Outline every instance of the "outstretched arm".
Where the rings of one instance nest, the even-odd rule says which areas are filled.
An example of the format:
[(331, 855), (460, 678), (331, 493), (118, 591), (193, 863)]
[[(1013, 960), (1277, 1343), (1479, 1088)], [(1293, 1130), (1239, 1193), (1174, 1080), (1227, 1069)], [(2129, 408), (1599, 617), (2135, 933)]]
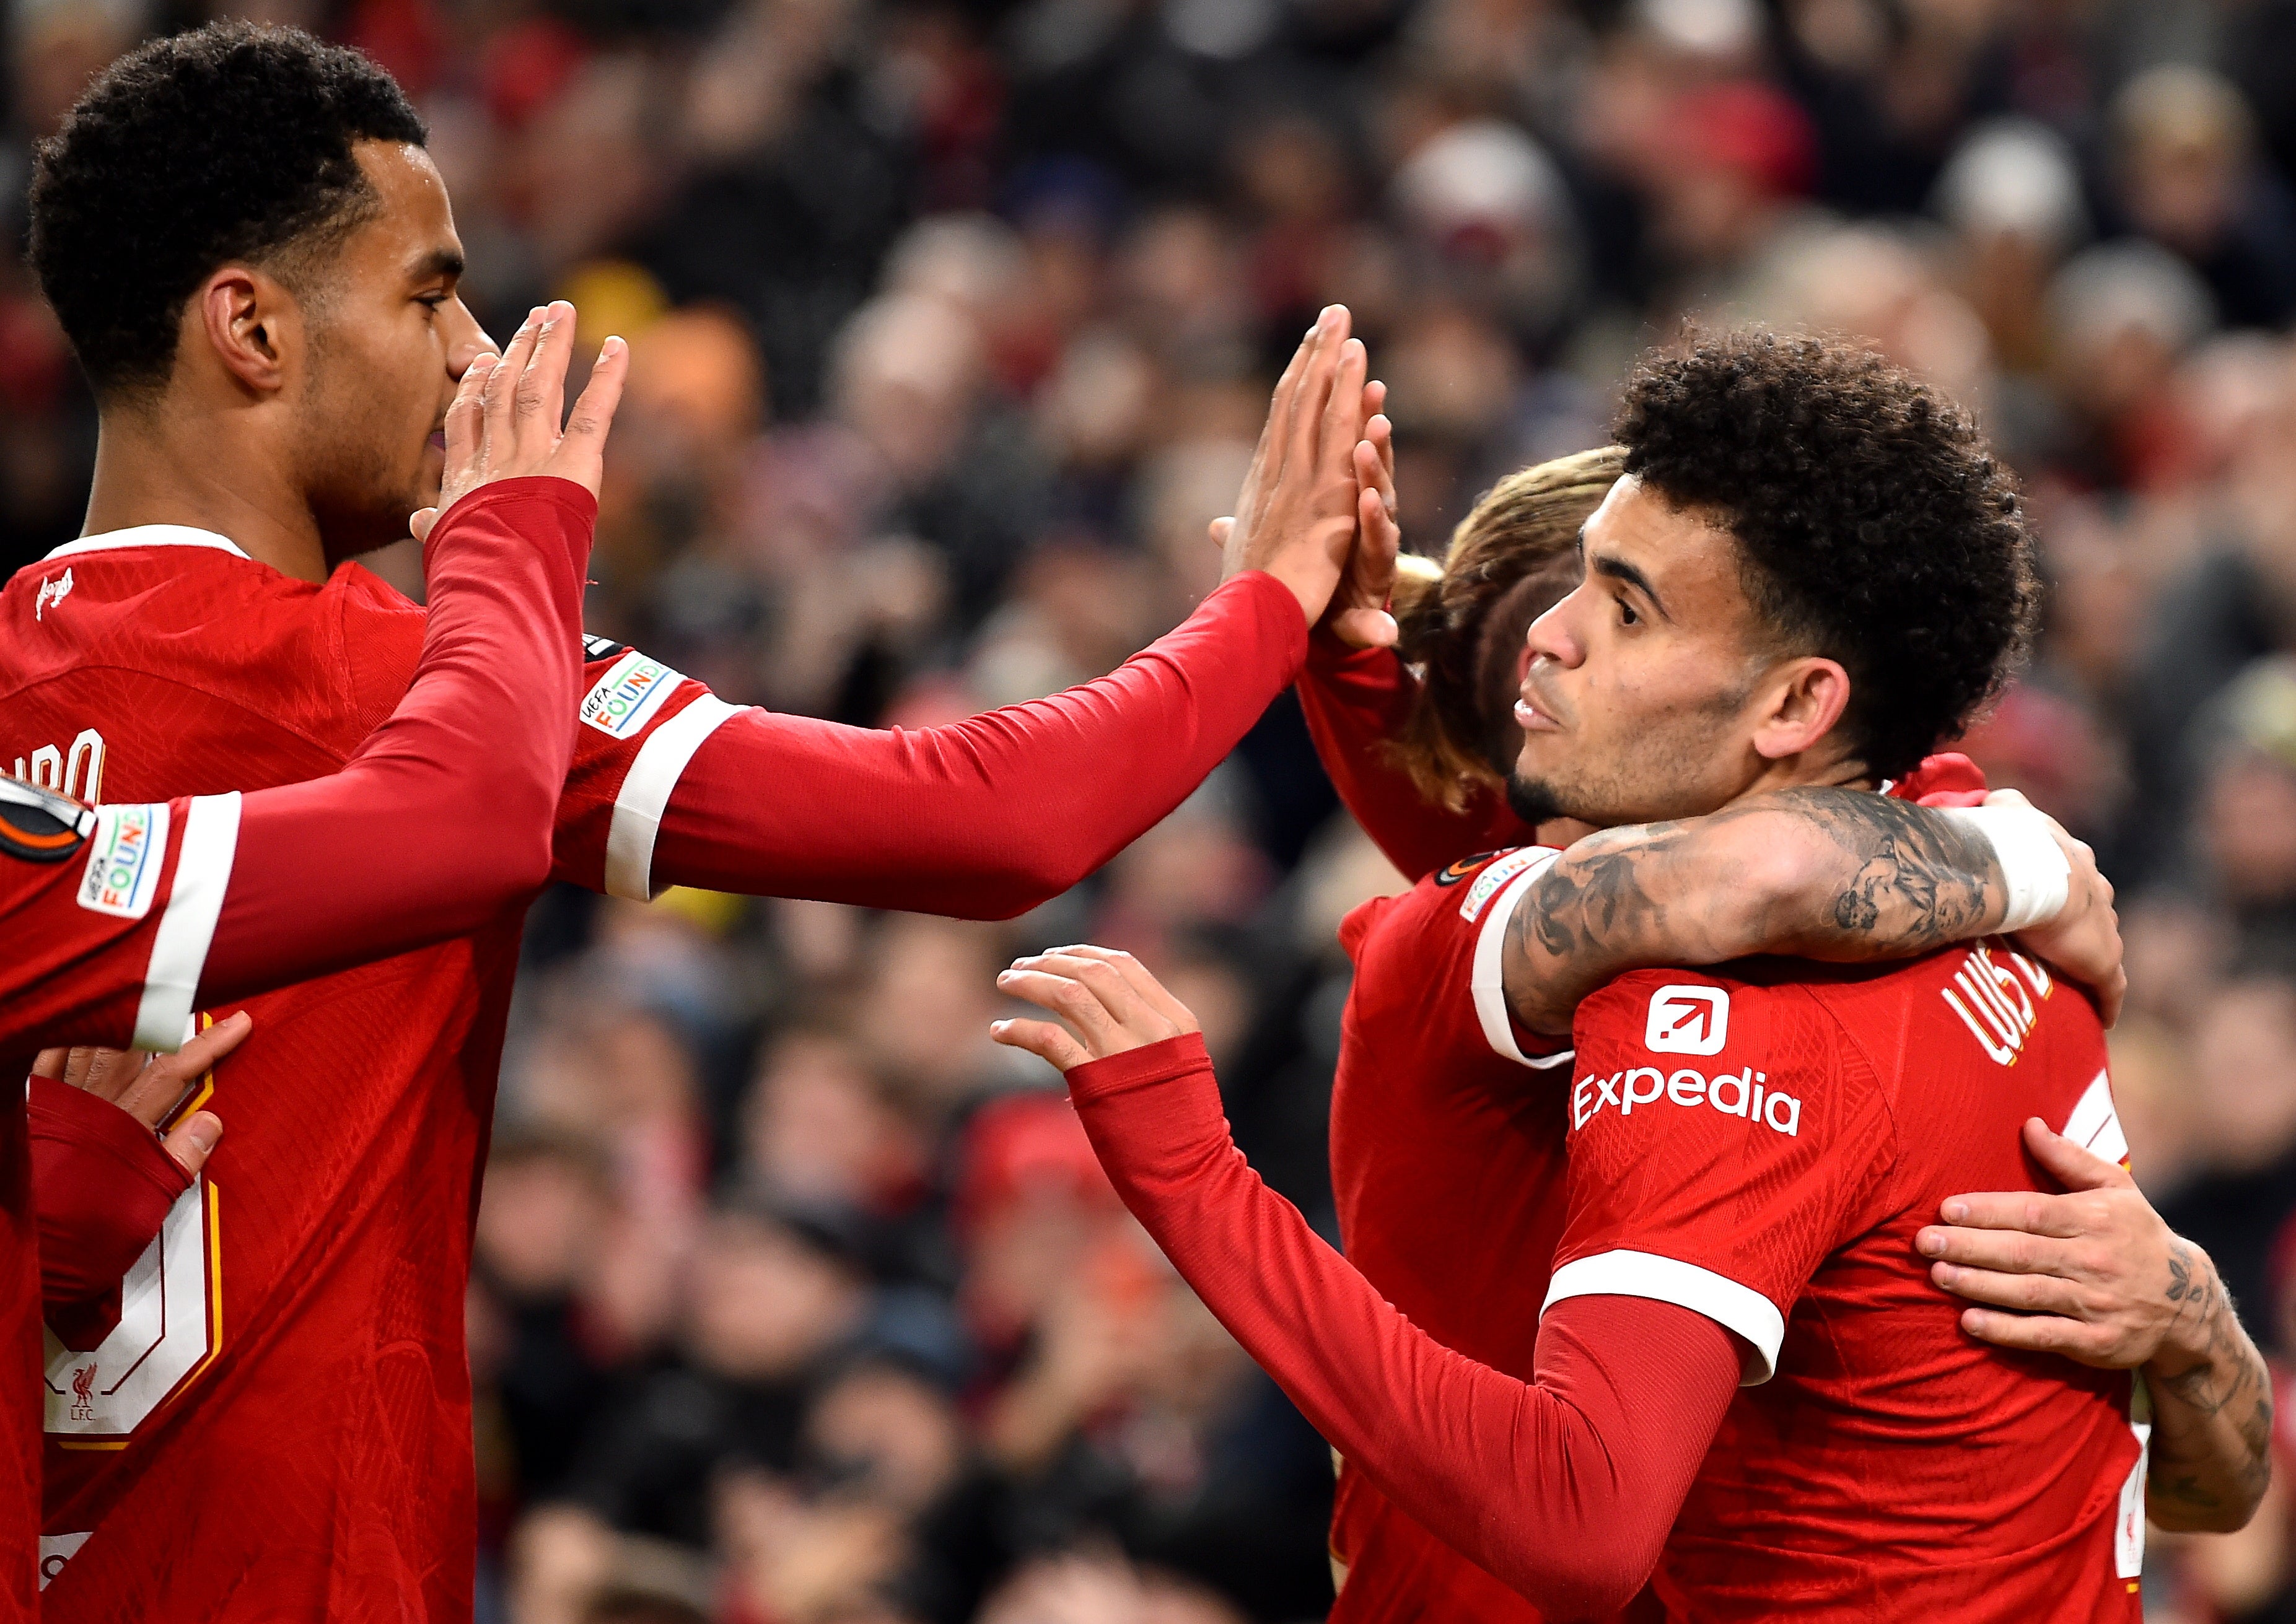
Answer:
[(1743, 1347), (1714, 1320), (1675, 1304), (1628, 1296), (1579, 1295), (1556, 1302), (1542, 1320), (1529, 1383), (1435, 1343), (1311, 1230), (1294, 1206), (1267, 1188), (1232, 1142), (1209, 1057), (1190, 1014), (1127, 956), (1084, 947), (1020, 961), (1000, 984), (1070, 1019), (1083, 1040), (1046, 1021), (999, 1022), (994, 1035), (1061, 1065), (1095, 1150), (1124, 1199), (1190, 1285), (1328, 1440), (1392, 1501), (1457, 1550), (1556, 1618), (1602, 1617), (1625, 1605), (1644, 1584), (1740, 1380)]
[[(1108, 676), (1060, 694), (931, 730), (864, 730), (701, 700), (670, 719), (633, 764), (616, 806), (605, 883), (619, 892), (676, 885), (988, 918), (1012, 916), (1069, 888), (1166, 815), (1210, 772), (1300, 669), (1308, 631), (1337, 588), (1355, 536), (1367, 360), (1339, 306), (1325, 312), (1280, 381), (1227, 536), (1226, 581), (1187, 623)], [(643, 862), (613, 855), (643, 846)]]
[(2119, 946), (2110, 894), (2086, 850), (2017, 798), (1978, 810), (1937, 810), (1866, 791), (1797, 788), (1753, 799), (1704, 818), (1606, 830), (1575, 844), (1538, 878), (1510, 919), (1502, 973), (1514, 1017), (1538, 1032), (1567, 1033), (1578, 1001), (1626, 970), (1663, 965), (1711, 965), (1761, 952), (1842, 961), (1914, 956), (1954, 941), (2044, 925), (2047, 940), (2028, 944), (2106, 997), (2109, 1016), (2118, 1008)]
[(2053, 1131), (2037, 1117), (2023, 1127), (2027, 1148), (2068, 1194), (1982, 1193), (1954, 1196), (1941, 1205), (1942, 1224), (1924, 1228), (1915, 1238), (1937, 1285), (1981, 1306), (1964, 1310), (1961, 1325), (1972, 1336), (2005, 1347), (2053, 1352), (2099, 1367), (2136, 1369), (2144, 1375), (2152, 1424), (2146, 1510), (2154, 1524), (2176, 1530), (2229, 1532), (2247, 1524), (2269, 1485), (2273, 1403), (2270, 1375), (2206, 1252), (2169, 1230), (2124, 1167)]

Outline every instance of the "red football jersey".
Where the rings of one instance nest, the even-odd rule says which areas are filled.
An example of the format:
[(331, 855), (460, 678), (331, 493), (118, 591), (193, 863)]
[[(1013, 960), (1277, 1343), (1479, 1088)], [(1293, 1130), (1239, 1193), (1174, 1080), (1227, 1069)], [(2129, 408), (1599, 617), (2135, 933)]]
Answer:
[(11, 944), (0, 1000), (0, 1056), (85, 1041), (111, 1047), (171, 1049), (184, 1041), (236, 853), (241, 796), (236, 793), (91, 809), (54, 792), (0, 777), (0, 925)]
[[(47, 1342), (44, 1607), (50, 1619), (467, 1617), (472, 1604), (474, 1491), (461, 1285), (521, 924), (513, 913), (480, 934), (251, 1000), (259, 1036), (217, 1071), (214, 1100), (232, 1130), (124, 1283), (120, 1322), (94, 1350)], [(1, 763), (82, 799), (225, 795), (335, 772), (405, 695), (422, 649), (423, 613), (364, 569), (344, 568), (319, 587), (287, 577), (209, 533), (153, 526), (77, 542), (12, 579), (0, 600), (12, 635), (0, 646)], [(594, 646), (558, 836), (559, 873), (596, 888), (647, 894), (655, 822), (693, 751), (734, 709), (643, 655)]]
[(2143, 1430), (2132, 1424), (2130, 1375), (1990, 1347), (1961, 1332), (1957, 1302), (1932, 1285), (1911, 1240), (1949, 1194), (2036, 1186), (2018, 1130), (2034, 1114), (2113, 1158), (2124, 1154), (2095, 1008), (1998, 942), (1950, 949), (1901, 966), (1857, 969), (1754, 960), (1722, 975), (1649, 970), (1623, 976), (1579, 1007), (1570, 1114), (1570, 1218), (1546, 1301), (1590, 1293), (1650, 1297), (1693, 1309), (1735, 1332), (1751, 1348), (1746, 1381), (1684, 1506), (1654, 1583), (1671, 1616), (1701, 1619), (2137, 1620), (2144, 1503)]
[[(22, 1078), (37, 1049), (69, 1042), (173, 1048), (186, 1037), (193, 998), (232, 869), (240, 801), (236, 794), (94, 810), (49, 791), (0, 778), (0, 930), (12, 943), (0, 996), (0, 1077)], [(40, 1442), (38, 1288), (21, 1096), (11, 1095), (0, 1131), (0, 1277), (6, 1279), (8, 1309), (0, 1324), (10, 1402), (0, 1408), (0, 1620), (35, 1617), (35, 1538), (39, 1522)]]
[[(522, 909), (468, 936), (254, 1000), (258, 1033), (219, 1070), (215, 1100), (233, 1130), (124, 1284), (119, 1324), (94, 1350), (48, 1342), (45, 1608), (52, 1619), (468, 1617), (472, 1604), (475, 1501), (462, 1303), (472, 1220)], [(554, 841), (557, 877), (642, 900), (661, 881), (1004, 918), (1055, 894), (1128, 844), (1200, 783), (1296, 673), (1307, 636), (1296, 599), (1265, 572), (1244, 572), (1153, 647), (1085, 687), (931, 730), (859, 730), (729, 706), (645, 656), (593, 640)], [(334, 772), (406, 693), (423, 649), (423, 612), (357, 567), (316, 586), (283, 576), (211, 533), (154, 525), (70, 543), (0, 592), (12, 632), (0, 642), (0, 763), (88, 800), (258, 789)], [(1077, 759), (1138, 759), (1122, 780), (1073, 770)]]
[[(1439, 1342), (1482, 1363), (1529, 1380), (1547, 1268), (1562, 1233), (1566, 1161), (1564, 1098), (1570, 1050), (1521, 1030), (1508, 1014), (1500, 983), (1500, 953), (1508, 918), (1530, 884), (1558, 855), (1552, 848), (1525, 847), (1461, 860), (1421, 880), (1407, 893), (1364, 903), (1343, 922), (1340, 939), (1355, 964), (1332, 1092), (1330, 1148), (1332, 1182), (1345, 1254), (1380, 1293)], [(1538, 1609), (1432, 1534), (1342, 1462), (1331, 1527), (1333, 1560), (1346, 1572), (1331, 1617), (1336, 1623), (1536, 1624)]]

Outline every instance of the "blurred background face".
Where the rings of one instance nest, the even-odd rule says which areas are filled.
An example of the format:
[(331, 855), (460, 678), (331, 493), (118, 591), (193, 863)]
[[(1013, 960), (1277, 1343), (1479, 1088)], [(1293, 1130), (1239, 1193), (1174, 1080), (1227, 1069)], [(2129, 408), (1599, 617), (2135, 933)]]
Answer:
[(861, 1289), (850, 1271), (775, 1224), (730, 1214), (715, 1221), (705, 1234), (693, 1261), (689, 1293), (688, 1340), (701, 1363), (721, 1374), (749, 1381), (789, 1381), (850, 1332), (862, 1312)]
[(1574, 591), (1531, 625), (1517, 719), (1524, 737), (1510, 785), (1517, 811), (1535, 822), (1562, 815), (1603, 827), (1691, 815), (1716, 809), (1744, 788), (1762, 765), (1750, 743), (1751, 692), (1765, 666), (1752, 613), (1740, 583), (1738, 549), (1727, 535), (1702, 518), (1671, 508), (1630, 477), (1619, 481), (1584, 528), (1585, 577)]

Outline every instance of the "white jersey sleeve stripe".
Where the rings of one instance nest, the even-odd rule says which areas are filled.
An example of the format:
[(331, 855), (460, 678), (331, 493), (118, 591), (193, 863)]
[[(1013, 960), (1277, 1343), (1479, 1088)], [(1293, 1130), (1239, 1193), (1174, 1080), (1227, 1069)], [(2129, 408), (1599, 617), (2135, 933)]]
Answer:
[(1570, 1049), (1544, 1057), (1526, 1057), (1515, 1039), (1503, 987), (1503, 952), (1508, 920), (1529, 888), (1560, 855), (1559, 851), (1546, 850), (1506, 886), (1491, 906), (1477, 937), (1471, 974), (1473, 1002), (1484, 1036), (1497, 1054), (1518, 1064), (1542, 1070), (1567, 1065), (1575, 1057)]
[(705, 739), (740, 709), (706, 692), (655, 730), (644, 740), (633, 761), (615, 802), (608, 833), (603, 878), (607, 894), (644, 902), (654, 894), (651, 866), (660, 820), (681, 776)]
[(242, 815), (242, 796), (234, 792), (191, 800), (179, 847), (173, 887), (155, 934), (137, 1016), (132, 1047), (172, 1053), (183, 1044), (234, 865)]
[(1779, 1308), (1758, 1292), (1707, 1269), (1656, 1254), (1620, 1249), (1574, 1260), (1554, 1272), (1541, 1313), (1567, 1298), (1592, 1295), (1631, 1296), (1672, 1303), (1702, 1315), (1736, 1334), (1752, 1347), (1740, 1384), (1751, 1387), (1771, 1380), (1785, 1324)]

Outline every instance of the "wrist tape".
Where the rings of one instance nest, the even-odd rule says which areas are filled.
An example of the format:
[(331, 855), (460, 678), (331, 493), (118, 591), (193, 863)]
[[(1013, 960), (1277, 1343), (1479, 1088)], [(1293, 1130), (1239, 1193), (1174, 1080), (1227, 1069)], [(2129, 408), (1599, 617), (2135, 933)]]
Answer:
[(2007, 902), (2006, 914), (1998, 930), (2006, 934), (2053, 921), (2063, 909), (2070, 894), (2070, 864), (2050, 829), (2048, 818), (2029, 806), (1999, 804), (1969, 808), (1944, 809), (1944, 815), (1988, 842), (2002, 869)]

